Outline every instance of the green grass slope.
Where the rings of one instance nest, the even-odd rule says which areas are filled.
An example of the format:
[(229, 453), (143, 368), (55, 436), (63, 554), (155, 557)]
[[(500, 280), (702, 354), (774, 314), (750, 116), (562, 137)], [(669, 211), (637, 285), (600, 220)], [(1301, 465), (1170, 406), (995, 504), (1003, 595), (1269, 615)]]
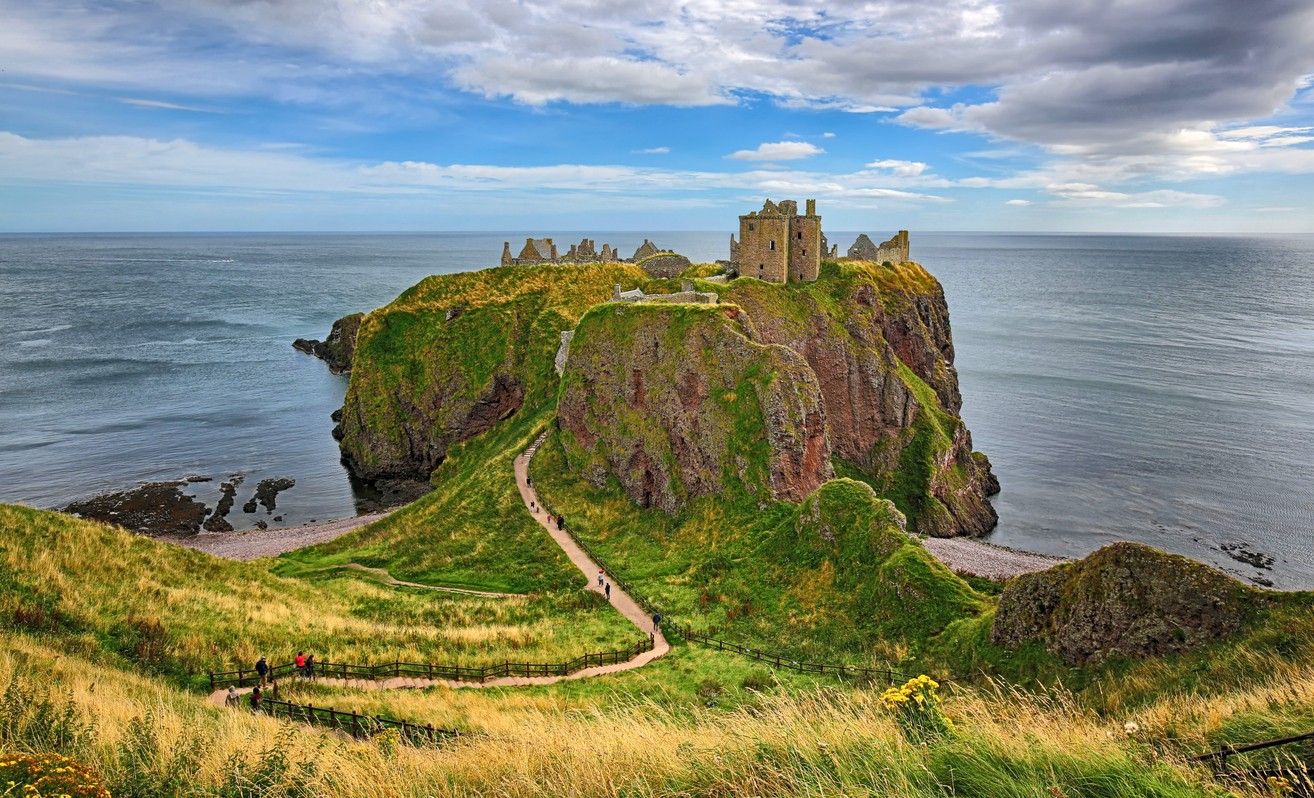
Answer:
[(71, 653), (200, 686), (207, 671), (252, 666), (261, 654), (276, 662), (289, 661), (299, 648), (314, 652), (321, 661), (375, 662), (390, 661), (485, 663), (504, 660), (562, 661), (590, 650), (607, 650), (634, 640), (634, 630), (607, 607), (582, 590), (543, 591), (524, 598), (485, 598), (385, 586), (356, 574), (303, 568), (300, 578), (272, 573), (269, 562), (237, 563), (58, 513), (0, 504), (0, 627), (43, 638)]

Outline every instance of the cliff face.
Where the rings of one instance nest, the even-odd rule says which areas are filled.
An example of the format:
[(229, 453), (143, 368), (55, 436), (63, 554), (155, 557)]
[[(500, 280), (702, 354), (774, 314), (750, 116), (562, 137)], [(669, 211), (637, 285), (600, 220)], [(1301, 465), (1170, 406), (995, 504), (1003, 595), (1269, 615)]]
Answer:
[(427, 479), (451, 446), (479, 434), (528, 405), (540, 409), (554, 400), (557, 382), (552, 362), (563, 330), (572, 329), (586, 309), (609, 298), (613, 282), (633, 283), (647, 276), (631, 264), (601, 264), (510, 267), (428, 278), (364, 319), (357, 334), (352, 373), (337, 432), (344, 460), (359, 477)]
[(323, 341), (302, 339), (296, 339), (293, 343), (294, 348), (317, 357), (326, 362), (333, 373), (340, 373), (351, 370), (357, 335), (364, 313), (354, 313), (339, 319), (333, 323), (327, 339)]
[(724, 301), (738, 304), (750, 314), (763, 341), (784, 345), (802, 354), (817, 376), (825, 400), (831, 444), (837, 456), (871, 480), (881, 493), (895, 498), (917, 532), (936, 536), (984, 534), (994, 527), (997, 517), (986, 497), (999, 490), (984, 454), (973, 453), (970, 433), (957, 415), (961, 406), (947, 306), (939, 283), (915, 262), (892, 267), (847, 263), (828, 268), (816, 284), (785, 286), (740, 279), (722, 292)]
[(608, 304), (587, 313), (575, 333), (562, 381), (557, 417), (571, 468), (599, 487), (613, 476), (636, 503), (674, 513), (689, 499), (738, 487), (760, 497), (799, 502), (832, 475), (824, 409), (817, 380), (803, 358), (788, 348), (759, 343), (750, 322), (737, 307), (723, 306)]
[(992, 642), (1013, 649), (1029, 641), (1038, 641), (1070, 664), (1078, 665), (1114, 657), (1149, 657), (1182, 652), (1236, 633), (1260, 603), (1259, 594), (1213, 568), (1139, 544), (1125, 542), (1110, 545), (1077, 562), (1060, 565), (1046, 571), (1016, 577), (1002, 593), (992, 629)]

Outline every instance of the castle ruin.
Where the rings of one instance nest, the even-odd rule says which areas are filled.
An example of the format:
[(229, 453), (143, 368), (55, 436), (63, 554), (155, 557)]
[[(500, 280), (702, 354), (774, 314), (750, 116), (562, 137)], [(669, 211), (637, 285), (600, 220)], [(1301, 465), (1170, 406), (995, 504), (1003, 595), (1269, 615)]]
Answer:
[[(796, 202), (791, 200), (774, 203), (767, 198), (762, 209), (741, 216), (738, 240), (731, 234), (729, 272), (733, 275), (753, 277), (777, 283), (809, 282), (817, 280), (822, 259), (838, 260), (838, 247), (830, 246), (821, 228), (821, 217), (816, 214), (815, 199), (806, 199), (804, 215), (798, 215)], [(878, 262), (901, 263), (909, 260), (909, 231), (903, 230), (877, 247), (866, 234), (861, 234), (847, 252), (847, 259)]]
[(547, 263), (579, 263), (610, 262), (620, 260), (618, 253), (610, 244), (604, 243), (600, 251), (596, 249), (596, 243), (593, 239), (583, 238), (579, 244), (572, 244), (565, 255), (560, 255), (557, 247), (552, 238), (539, 239), (529, 238), (518, 255), (513, 257), (509, 242), (505, 242), (501, 258), (501, 265), (531, 265)]
[(888, 263), (895, 264), (909, 261), (909, 235), (907, 230), (901, 230), (893, 237), (877, 246), (871, 240), (865, 233), (860, 235), (856, 241), (848, 248), (847, 255), (849, 259), (868, 261), (879, 264)]
[(813, 281), (818, 277), (822, 257), (827, 255), (825, 240), (821, 230), (821, 218), (816, 213), (816, 199), (806, 199), (804, 214), (799, 216), (795, 200), (783, 200), (778, 205), (767, 198), (762, 209), (739, 217), (740, 225), (738, 241), (731, 235), (731, 262), (739, 274), (779, 283)]

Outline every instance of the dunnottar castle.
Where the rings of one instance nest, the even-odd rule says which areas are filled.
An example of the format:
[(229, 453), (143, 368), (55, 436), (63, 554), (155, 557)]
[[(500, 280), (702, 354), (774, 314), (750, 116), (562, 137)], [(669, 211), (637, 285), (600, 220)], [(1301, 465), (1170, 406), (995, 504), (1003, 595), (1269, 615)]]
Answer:
[[(747, 276), (778, 283), (807, 282), (817, 280), (823, 259), (835, 260), (840, 257), (836, 246), (829, 245), (816, 210), (816, 199), (806, 199), (804, 213), (799, 215), (797, 203), (789, 199), (775, 204), (768, 198), (761, 209), (739, 216), (739, 236), (731, 235), (727, 276)], [(585, 238), (578, 244), (572, 244), (567, 253), (561, 254), (551, 238), (535, 239), (529, 238), (518, 255), (513, 256), (509, 242), (505, 242), (500, 262), (503, 266), (548, 263), (576, 263), (621, 261), (618, 251), (606, 242), (598, 251), (594, 240)], [(893, 237), (877, 246), (864, 232), (846, 251), (845, 258), (879, 263), (901, 263), (909, 260), (909, 231), (901, 230)], [(691, 264), (687, 258), (674, 252), (662, 250), (646, 239), (628, 261), (639, 265), (655, 277), (677, 277)]]

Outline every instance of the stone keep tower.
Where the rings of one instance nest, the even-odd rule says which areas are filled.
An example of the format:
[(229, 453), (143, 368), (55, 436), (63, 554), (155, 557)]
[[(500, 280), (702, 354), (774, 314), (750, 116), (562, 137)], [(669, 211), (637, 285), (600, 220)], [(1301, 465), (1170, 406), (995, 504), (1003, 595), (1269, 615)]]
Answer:
[(731, 239), (731, 260), (738, 268), (740, 274), (778, 283), (812, 281), (818, 277), (823, 250), (823, 237), (814, 199), (806, 199), (806, 213), (799, 216), (795, 201), (785, 200), (777, 205), (768, 199), (761, 210), (740, 216), (739, 240)]

